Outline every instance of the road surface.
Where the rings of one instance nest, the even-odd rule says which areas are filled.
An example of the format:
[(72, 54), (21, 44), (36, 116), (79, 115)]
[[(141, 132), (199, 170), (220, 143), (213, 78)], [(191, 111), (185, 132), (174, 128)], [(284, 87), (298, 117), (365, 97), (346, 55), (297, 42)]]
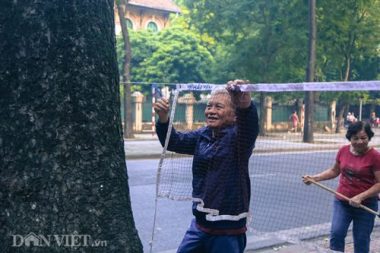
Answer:
[[(307, 186), (302, 183), (301, 176), (305, 174), (312, 174), (327, 168), (334, 162), (335, 152), (310, 152), (296, 153), (257, 154), (252, 156), (250, 162), (250, 172), (252, 191), (251, 210), (254, 217), (250, 227), (254, 229), (247, 234), (248, 238), (256, 238), (268, 232), (280, 231), (295, 231), (299, 235), (309, 232), (313, 225), (326, 223), (330, 221), (332, 195), (314, 186)], [(149, 246), (153, 225), (155, 203), (156, 177), (158, 158), (149, 160), (127, 160), (127, 164), (132, 205), (134, 217), (139, 234), (144, 246), (144, 252), (149, 252)], [(175, 249), (179, 244), (192, 218), (191, 211), (191, 202), (185, 201), (176, 201), (164, 199), (158, 199), (158, 205), (153, 252), (160, 252)], [(335, 187), (336, 181), (325, 182), (329, 187)]]

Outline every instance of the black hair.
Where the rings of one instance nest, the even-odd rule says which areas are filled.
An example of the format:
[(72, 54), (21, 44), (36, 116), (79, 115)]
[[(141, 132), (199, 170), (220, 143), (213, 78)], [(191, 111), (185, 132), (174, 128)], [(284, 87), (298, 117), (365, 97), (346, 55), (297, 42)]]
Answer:
[(371, 128), (370, 124), (367, 123), (362, 121), (358, 121), (353, 123), (347, 128), (346, 138), (350, 141), (352, 136), (357, 134), (358, 133), (363, 130), (365, 131), (367, 135), (369, 140), (374, 136), (374, 133)]

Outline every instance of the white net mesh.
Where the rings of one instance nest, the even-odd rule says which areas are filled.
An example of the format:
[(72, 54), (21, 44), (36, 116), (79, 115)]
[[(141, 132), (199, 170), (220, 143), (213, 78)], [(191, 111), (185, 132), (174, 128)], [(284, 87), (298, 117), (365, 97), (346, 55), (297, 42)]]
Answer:
[[(250, 84), (242, 86), (241, 91), (254, 91), (253, 103), (259, 108), (259, 114), (264, 112), (266, 117), (264, 125), (266, 134), (257, 138), (254, 151), (249, 161), (249, 175), (251, 182), (251, 189), (250, 212), (253, 220), (249, 223), (248, 243), (254, 244), (256, 248), (262, 247), (269, 241), (297, 243), (302, 243), (306, 247), (316, 249), (322, 252), (328, 246), (312, 240), (329, 234), (332, 211), (332, 203), (333, 195), (314, 185), (306, 186), (302, 181), (302, 176), (315, 174), (332, 166), (339, 147), (349, 144), (345, 137), (345, 127), (348, 123), (345, 114), (341, 126), (341, 131), (336, 133), (338, 113), (334, 100), (327, 101), (318, 101), (315, 106), (314, 114), (314, 143), (303, 143), (304, 107), (299, 100), (283, 101), (279, 98), (278, 93), (286, 94), (303, 91), (317, 91), (322, 98), (324, 93), (329, 93), (337, 91), (345, 91), (348, 97), (354, 91), (380, 91), (380, 81), (364, 82), (308, 83), (286, 84)], [(204, 115), (204, 109), (211, 90), (217, 86), (210, 84), (182, 84), (177, 86), (175, 94), (171, 99), (171, 106), (172, 110), (168, 133), (175, 129), (184, 133), (198, 129), (205, 126)], [(160, 163), (158, 174), (157, 196), (177, 200), (192, 200), (192, 170), (193, 156), (171, 152), (164, 150)], [(371, 122), (370, 113), (379, 108), (368, 105), (364, 108), (351, 104), (350, 110), (364, 121)], [(380, 145), (379, 129), (374, 126), (375, 137), (369, 143), (375, 146)], [(337, 179), (322, 182), (333, 190), (337, 187)], [(266, 92), (265, 105), (259, 104), (259, 92)], [(294, 110), (298, 117), (296, 127), (291, 115)], [(264, 106), (265, 110), (260, 110)]]

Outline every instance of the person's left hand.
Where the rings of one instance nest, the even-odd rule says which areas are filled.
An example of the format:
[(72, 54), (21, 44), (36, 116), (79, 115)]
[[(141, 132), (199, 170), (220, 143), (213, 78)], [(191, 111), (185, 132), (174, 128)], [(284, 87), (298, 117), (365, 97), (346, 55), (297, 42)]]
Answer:
[(357, 195), (355, 196), (349, 200), (349, 204), (352, 206), (356, 207), (360, 207), (361, 204), (363, 200)]
[(311, 181), (317, 181), (316, 177), (314, 176), (309, 175), (306, 175), (302, 176), (303, 183), (307, 184), (305, 185), (309, 185), (313, 182)]
[(226, 88), (229, 92), (234, 103), (238, 108), (247, 108), (250, 106), (251, 102), (251, 96), (250, 92), (242, 92), (241, 93), (239, 85), (240, 86), (244, 84), (248, 84), (250, 82), (247, 80), (242, 80), (238, 79), (233, 81), (229, 81), (227, 84), (227, 88)]

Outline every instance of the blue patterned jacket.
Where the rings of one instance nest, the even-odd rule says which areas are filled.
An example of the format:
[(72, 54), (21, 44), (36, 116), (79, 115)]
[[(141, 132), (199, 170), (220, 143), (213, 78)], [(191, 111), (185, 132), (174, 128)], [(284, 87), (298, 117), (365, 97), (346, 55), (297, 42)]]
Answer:
[[(206, 228), (227, 230), (245, 228), (248, 214), (251, 188), (250, 183), (248, 164), (259, 130), (257, 110), (253, 103), (247, 108), (236, 110), (236, 124), (221, 129), (219, 135), (215, 138), (212, 137), (212, 129), (205, 127), (189, 132), (182, 132), (176, 131), (173, 127), (168, 146), (168, 150), (174, 152), (184, 154), (193, 155), (193, 161), (192, 168), (193, 178), (192, 182), (193, 190), (193, 213), (196, 219), (197, 223)], [(162, 146), (164, 146), (167, 131), (168, 127), (168, 123), (163, 124), (158, 121), (156, 124), (156, 131)]]

